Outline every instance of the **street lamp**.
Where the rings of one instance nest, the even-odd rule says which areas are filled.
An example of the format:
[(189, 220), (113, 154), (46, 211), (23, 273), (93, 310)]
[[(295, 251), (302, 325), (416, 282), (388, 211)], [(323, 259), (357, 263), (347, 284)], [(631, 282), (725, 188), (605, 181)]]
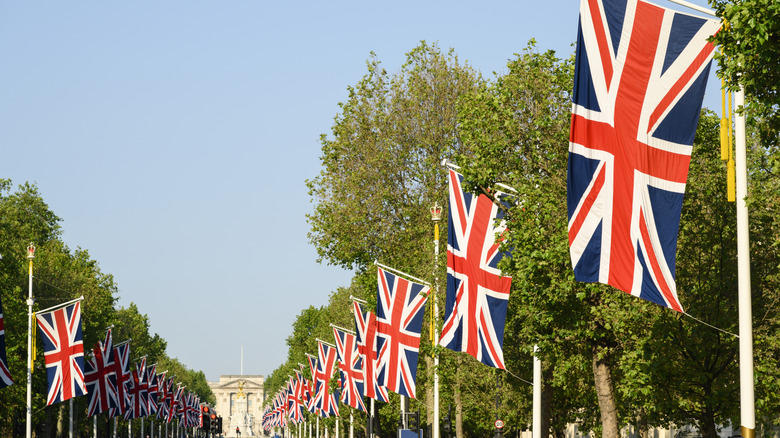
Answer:
[(437, 303), (436, 290), (438, 286), (438, 270), (439, 248), (439, 223), (441, 219), (443, 209), (436, 201), (433, 207), (430, 208), (431, 218), (434, 224), (434, 287), (432, 288), (433, 310), (433, 314), (431, 318), (431, 329), (432, 343), (434, 354), (434, 380), (433, 401), (434, 407), (432, 427), (432, 438), (440, 438), (439, 419), (439, 377), (438, 373), (439, 357), (436, 351), (436, 344), (438, 336), (436, 325), (438, 314), (438, 307)]
[(32, 322), (33, 313), (32, 308), (34, 303), (33, 298), (33, 261), (36, 249), (32, 241), (27, 248), (27, 257), (29, 261), (29, 278), (28, 282), (29, 286), (27, 303), (28, 307), (28, 337), (27, 378), (26, 419), (26, 438), (31, 438), (32, 433), (32, 397), (31, 393), (32, 379)]

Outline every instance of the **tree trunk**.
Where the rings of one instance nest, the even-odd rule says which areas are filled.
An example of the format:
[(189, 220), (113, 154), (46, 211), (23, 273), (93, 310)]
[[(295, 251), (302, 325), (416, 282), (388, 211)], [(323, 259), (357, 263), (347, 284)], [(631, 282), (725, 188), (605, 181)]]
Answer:
[(704, 413), (699, 419), (700, 432), (703, 438), (718, 438), (719, 436), (716, 426), (715, 422), (714, 417), (710, 408), (706, 407)]
[(463, 408), (461, 396), (461, 383), (463, 376), (461, 370), (463, 363), (461, 358), (461, 354), (456, 354), (456, 375), (453, 399), (455, 406), (455, 430), (457, 438), (463, 438)]
[(649, 428), (646, 413), (643, 407), (640, 407), (637, 413), (635, 422), (636, 424), (636, 433), (639, 438), (649, 438)]
[[(553, 377), (553, 365), (548, 363), (542, 362), (542, 375), (541, 408), (541, 423), (540, 428), (542, 432), (540, 436), (543, 438), (549, 437), (551, 426), (551, 413), (553, 398), (553, 389), (549, 382), (551, 382)], [(564, 438), (562, 436), (556, 438)]]
[(67, 436), (67, 418), (65, 410), (65, 404), (61, 402), (58, 411), (57, 431), (56, 434), (57, 437), (62, 437)]
[(599, 357), (600, 347), (593, 347), (593, 369), (595, 385), (601, 415), (602, 429), (602, 438), (619, 438), (619, 433), (616, 402), (613, 383), (611, 375), (611, 368), (607, 357)]

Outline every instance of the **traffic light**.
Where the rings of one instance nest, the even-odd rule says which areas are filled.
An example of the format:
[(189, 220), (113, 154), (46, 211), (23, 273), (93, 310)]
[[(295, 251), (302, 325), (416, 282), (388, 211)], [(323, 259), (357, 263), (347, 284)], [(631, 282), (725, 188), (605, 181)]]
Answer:
[(217, 423), (216, 433), (218, 434), (222, 434), (222, 418), (220, 415), (217, 419), (216, 423)]
[(206, 431), (210, 430), (210, 416), (211, 412), (209, 407), (204, 405), (201, 409), (201, 428)]
[(419, 410), (412, 413), (410, 413), (408, 419), (409, 424), (408, 425), (408, 429), (414, 431), (419, 431), (419, 424), (420, 414)]
[(398, 422), (398, 427), (399, 429), (403, 429), (404, 423), (404, 413), (402, 412), (401, 411)]
[(217, 424), (218, 423), (216, 413), (212, 412), (209, 417), (210, 427), (208, 430), (210, 430), (212, 434), (216, 434)]
[(448, 413), (443, 419), (443, 429), (447, 437), (451, 436), (452, 429), (451, 416), (451, 403), (448, 408)]

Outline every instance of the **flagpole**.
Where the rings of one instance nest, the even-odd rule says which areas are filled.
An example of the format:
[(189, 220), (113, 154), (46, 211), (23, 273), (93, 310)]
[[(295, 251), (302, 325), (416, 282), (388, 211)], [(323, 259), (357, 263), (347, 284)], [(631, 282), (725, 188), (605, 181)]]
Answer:
[(433, 337), (432, 342), (434, 361), (434, 372), (433, 401), (434, 407), (432, 429), (432, 438), (440, 438), (439, 386), (439, 377), (438, 373), (439, 361), (439, 356), (436, 348), (438, 339), (438, 302), (436, 293), (438, 286), (438, 270), (439, 248), (439, 223), (441, 219), (442, 208), (435, 203), (431, 210), (432, 221), (434, 222), (434, 286), (432, 289), (433, 313), (431, 319), (432, 335)]
[(330, 323), (330, 327), (333, 328), (335, 328), (343, 332), (348, 333), (353, 335), (357, 334), (354, 331), (338, 326), (332, 323)]
[(541, 389), (541, 362), (538, 356), (538, 345), (534, 345), (533, 370), (533, 385), (532, 389), (533, 393), (532, 424), (532, 438), (542, 438), (542, 432), (541, 427), (542, 421), (541, 398), (542, 400)]
[[(741, 434), (743, 438), (755, 438), (755, 417), (754, 378), (751, 287), (750, 276), (749, 229), (749, 218), (746, 200), (747, 194), (747, 157), (745, 116), (743, 110), (736, 113), (734, 125), (735, 143), (735, 178), (737, 234), (738, 291), (739, 366), (740, 388)], [(711, 16), (717, 17), (714, 11), (691, 4), (684, 0), (668, 0), (672, 2)], [(735, 94), (735, 103), (738, 109), (744, 109), (745, 97), (745, 85), (739, 84), (739, 89)]]
[(32, 325), (33, 313), (32, 308), (34, 303), (33, 296), (33, 261), (35, 253), (35, 247), (31, 242), (27, 248), (29, 264), (28, 295), (27, 303), (28, 307), (28, 343), (27, 347), (28, 351), (27, 360), (27, 376), (26, 421), (26, 438), (31, 438), (32, 418), (32, 397), (31, 392), (32, 388), (32, 338)]
[[(748, 210), (746, 201), (747, 193), (747, 162), (745, 117), (744, 112), (740, 111), (735, 116), (735, 147), (737, 223), (738, 288), (739, 338), (740, 356), (739, 360), (740, 376), (741, 433), (743, 438), (755, 438), (755, 405), (754, 394), (752, 312), (750, 271), (749, 236)], [(735, 104), (738, 109), (743, 108), (745, 102), (744, 85), (740, 85), (740, 89), (735, 94)]]
[(316, 341), (329, 346), (333, 348), (336, 348), (336, 346), (318, 338), (315, 338)]
[(375, 259), (374, 264), (386, 270), (406, 277), (412, 280), (416, 281), (430, 287), (430, 283), (421, 279), (415, 277), (409, 274), (380, 263)]
[(74, 421), (73, 414), (74, 407), (73, 404), (73, 397), (71, 397), (69, 401), (69, 438), (73, 438)]

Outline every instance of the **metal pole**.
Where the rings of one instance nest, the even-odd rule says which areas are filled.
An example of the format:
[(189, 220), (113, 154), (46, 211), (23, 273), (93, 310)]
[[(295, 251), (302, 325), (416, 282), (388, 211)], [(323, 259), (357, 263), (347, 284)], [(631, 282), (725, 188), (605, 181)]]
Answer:
[(93, 417), (93, 438), (97, 438), (97, 415), (96, 415), (94, 416)]
[(538, 346), (534, 345), (533, 372), (533, 401), (532, 422), (533, 420), (532, 429), (532, 438), (542, 438), (542, 434), (541, 425), (542, 421), (541, 404), (541, 362), (537, 356)]
[(319, 415), (317, 415), (316, 430), (316, 437), (319, 438), (320, 436), (320, 419)]
[[(739, 346), (741, 433), (743, 438), (755, 438), (755, 409), (754, 392), (752, 314), (750, 271), (749, 236), (748, 211), (746, 202), (747, 190), (747, 162), (745, 117), (744, 113), (735, 115), (735, 143), (737, 230), (738, 258), (738, 282)], [(740, 84), (740, 90), (735, 93), (735, 101), (737, 108), (744, 108), (745, 97), (744, 92), (744, 86)]]
[(33, 332), (32, 323), (33, 313), (32, 308), (34, 303), (33, 296), (33, 263), (35, 248), (31, 242), (28, 247), (29, 273), (28, 286), (29, 284), (27, 301), (28, 309), (28, 340), (27, 347), (28, 351), (27, 360), (27, 376), (26, 421), (26, 438), (31, 438), (32, 416), (32, 397), (31, 393), (32, 379), (32, 340)]
[(402, 429), (407, 429), (407, 424), (406, 417), (407, 405), (406, 407), (407, 398), (401, 394), (400, 399), (400, 407), (402, 422)]
[(349, 434), (349, 438), (354, 438), (354, 434), (353, 417), (353, 413), (354, 412), (350, 411), (350, 421)]
[(370, 411), (369, 432), (369, 436), (370, 438), (374, 438), (376, 432), (374, 429), (374, 424), (375, 418), (374, 420), (375, 412), (375, 399), (371, 398), (370, 407)]
[(74, 417), (73, 419), (74, 409), (73, 404), (74, 400), (72, 396), (69, 401), (69, 437), (72, 438), (74, 437)]

